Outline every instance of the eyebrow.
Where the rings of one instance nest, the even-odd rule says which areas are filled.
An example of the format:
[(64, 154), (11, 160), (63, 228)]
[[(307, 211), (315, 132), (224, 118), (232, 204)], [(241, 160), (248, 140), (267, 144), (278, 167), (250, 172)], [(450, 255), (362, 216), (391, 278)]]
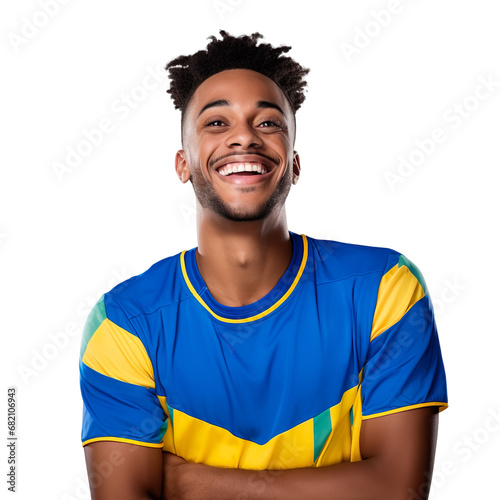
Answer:
[[(219, 99), (206, 104), (199, 113), (198, 117), (206, 110), (214, 107), (225, 106), (231, 106), (230, 102), (224, 99)], [(266, 108), (270, 108), (278, 110), (285, 118), (286, 115), (280, 107), (276, 104), (272, 102), (266, 101), (257, 101), (257, 107), (262, 109)]]

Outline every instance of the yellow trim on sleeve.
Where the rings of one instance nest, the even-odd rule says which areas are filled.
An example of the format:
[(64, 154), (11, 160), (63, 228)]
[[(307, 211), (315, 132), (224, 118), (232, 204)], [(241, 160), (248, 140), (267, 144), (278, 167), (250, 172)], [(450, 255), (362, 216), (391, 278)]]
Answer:
[(123, 438), (119, 438), (111, 436), (105, 436), (107, 437), (102, 437), (90, 439), (83, 442), (81, 446), (86, 446), (86, 445), (94, 442), (105, 441), (120, 442), (154, 448), (162, 448), (164, 443), (150, 443), (139, 441)]
[(448, 406), (448, 404), (444, 402), (429, 402), (402, 407), (392, 410), (375, 414), (369, 415), (363, 415), (361, 420), (365, 420), (397, 413), (409, 410), (426, 407), (433, 406), (439, 406), (439, 412), (445, 410)]
[(373, 340), (389, 328), (398, 322), (415, 303), (426, 295), (420, 283), (407, 266), (400, 266), (396, 264), (383, 276), (380, 282), (376, 305), (374, 313), (370, 341)]
[(303, 256), (299, 270), (293, 282), (287, 291), (279, 300), (266, 310), (256, 315), (246, 318), (234, 319), (226, 318), (217, 314), (213, 311), (210, 308), (199, 295), (190, 281), (187, 272), (185, 264), (185, 255), (186, 251), (183, 251), (180, 256), (180, 260), (183, 277), (189, 289), (193, 295), (204, 308), (218, 320), (229, 323), (243, 323), (257, 320), (267, 315), (279, 307), (290, 295), (293, 291), (301, 277), (307, 261), (308, 253), (308, 246), (307, 237), (302, 233), (303, 247)]
[(155, 388), (153, 367), (145, 348), (141, 340), (106, 318), (97, 329), (88, 343), (82, 361), (90, 368), (102, 374), (124, 382), (149, 388)]

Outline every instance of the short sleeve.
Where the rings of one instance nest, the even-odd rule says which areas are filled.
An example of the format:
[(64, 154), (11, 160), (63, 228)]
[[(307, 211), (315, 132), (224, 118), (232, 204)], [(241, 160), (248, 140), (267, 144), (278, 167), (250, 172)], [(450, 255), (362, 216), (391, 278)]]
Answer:
[(139, 336), (135, 333), (131, 322), (118, 306), (104, 294), (90, 312), (85, 325), (82, 340), (80, 356), (80, 384), (83, 401), (83, 414), (82, 437), (83, 446), (96, 441), (117, 441), (159, 448), (163, 447), (163, 439), (168, 423), (167, 417), (156, 394), (153, 367), (145, 347)]
[(424, 279), (417, 267), (404, 256), (396, 252), (391, 252), (379, 285), (376, 305), (373, 318), (370, 342), (366, 359), (363, 369), (361, 386), (362, 418), (366, 419), (426, 406), (437, 406), (441, 412), (448, 406), (445, 372), (432, 305)]

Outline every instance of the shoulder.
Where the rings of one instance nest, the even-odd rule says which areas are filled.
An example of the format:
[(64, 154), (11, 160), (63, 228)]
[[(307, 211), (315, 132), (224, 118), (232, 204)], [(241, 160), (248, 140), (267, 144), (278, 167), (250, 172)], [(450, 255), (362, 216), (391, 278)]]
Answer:
[(180, 299), (182, 294), (180, 262), (181, 252), (157, 262), (140, 274), (132, 277), (118, 284), (103, 295), (103, 302), (108, 314), (112, 314), (118, 317), (122, 315), (131, 318), (143, 314), (149, 314), (168, 304)]
[(82, 359), (90, 341), (98, 330), (106, 333), (105, 338), (121, 338), (121, 343), (126, 336), (135, 346), (136, 340), (129, 336), (137, 337), (147, 343), (144, 332), (139, 323), (135, 320), (139, 315), (148, 314), (179, 299), (182, 295), (183, 291), (178, 275), (180, 273), (179, 266), (180, 253), (161, 260), (142, 273), (125, 280), (103, 294), (88, 314), (83, 331), (80, 355)]
[(325, 281), (345, 279), (356, 276), (369, 275), (378, 275), (380, 278), (401, 261), (406, 258), (399, 252), (391, 248), (363, 245), (332, 240), (320, 239), (307, 236), (309, 250), (320, 279)]

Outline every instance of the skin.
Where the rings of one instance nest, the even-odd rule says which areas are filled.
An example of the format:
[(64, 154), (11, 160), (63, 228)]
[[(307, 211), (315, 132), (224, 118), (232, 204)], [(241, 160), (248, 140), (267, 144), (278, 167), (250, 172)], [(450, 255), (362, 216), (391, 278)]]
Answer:
[[(290, 263), (293, 250), (287, 227), (285, 201), (291, 187), (300, 177), (300, 160), (293, 148), (295, 137), (295, 120), (288, 101), (277, 85), (264, 75), (248, 70), (229, 70), (217, 74), (204, 81), (193, 95), (186, 112), (183, 128), (183, 148), (176, 153), (175, 166), (178, 177), (184, 183), (191, 181), (197, 197), (197, 224), (198, 246), (196, 257), (200, 272), (211, 293), (218, 302), (228, 306), (242, 306), (259, 300), (274, 287)], [(236, 469), (224, 469), (186, 462), (181, 458), (161, 450), (116, 442), (95, 442), (84, 447), (93, 500), (186, 499), (190, 500), (281, 499), (398, 500), (427, 498), (437, 439), (438, 416), (436, 407), (426, 407), (365, 420), (361, 424), (360, 447), (363, 461), (325, 467), (276, 471), (252, 471)], [(226, 180), (214, 169), (225, 161), (249, 158), (265, 160), (272, 171), (251, 185)]]
[[(293, 250), (287, 227), (285, 201), (292, 184), (297, 182), (300, 174), (300, 159), (293, 149), (295, 137), (293, 112), (285, 96), (274, 82), (265, 76), (250, 70), (229, 70), (214, 75), (202, 83), (193, 96), (185, 116), (183, 134), (185, 147), (177, 152), (175, 160), (176, 173), (183, 182), (191, 181), (197, 197), (197, 231), (198, 245), (196, 257), (200, 272), (214, 298), (225, 306), (241, 306), (257, 301), (274, 287), (290, 263)], [(246, 186), (240, 186), (224, 182), (212, 165), (227, 154), (229, 159), (242, 158), (242, 153), (262, 155), (274, 159), (272, 174), (266, 181)], [(230, 104), (211, 107), (202, 111), (205, 105), (225, 99)], [(277, 105), (283, 113), (272, 107), (259, 108), (257, 102), (267, 102)]]

